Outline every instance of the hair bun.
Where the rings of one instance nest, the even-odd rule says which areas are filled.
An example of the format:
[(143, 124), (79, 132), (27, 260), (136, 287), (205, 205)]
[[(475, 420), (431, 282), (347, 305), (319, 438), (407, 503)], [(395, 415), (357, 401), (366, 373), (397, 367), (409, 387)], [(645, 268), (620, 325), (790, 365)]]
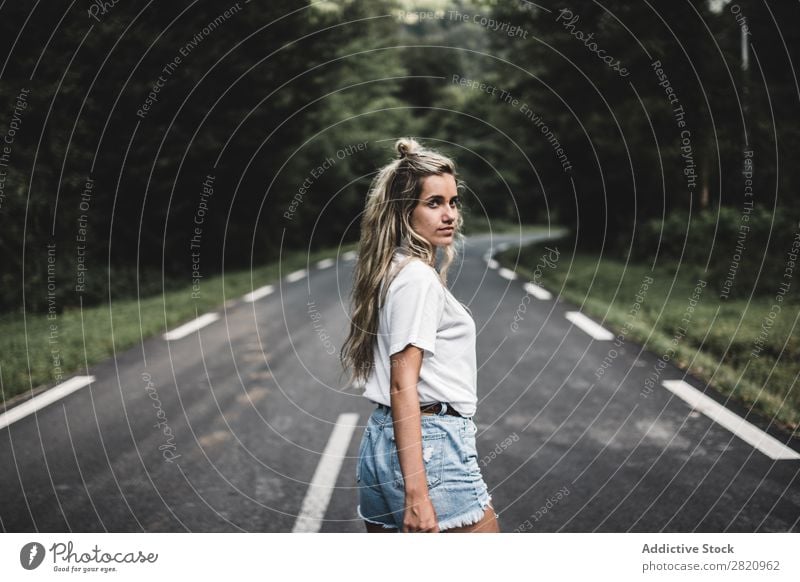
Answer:
[(412, 138), (401, 138), (396, 142), (395, 146), (398, 154), (400, 158), (406, 157), (410, 155), (418, 153), (421, 148), (420, 144)]

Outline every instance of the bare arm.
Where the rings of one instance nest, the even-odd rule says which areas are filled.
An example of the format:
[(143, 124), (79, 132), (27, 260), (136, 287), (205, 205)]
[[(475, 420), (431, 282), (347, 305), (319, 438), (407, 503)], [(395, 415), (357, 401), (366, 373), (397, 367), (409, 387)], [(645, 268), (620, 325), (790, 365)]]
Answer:
[(422, 363), (423, 351), (410, 343), (404, 350), (391, 356), (390, 387), (390, 397), (394, 428), (399, 460), (405, 486), (405, 507), (403, 531), (410, 532), (438, 532), (438, 524), (434, 509), (429, 497), (422, 451), (421, 416), (417, 386)]

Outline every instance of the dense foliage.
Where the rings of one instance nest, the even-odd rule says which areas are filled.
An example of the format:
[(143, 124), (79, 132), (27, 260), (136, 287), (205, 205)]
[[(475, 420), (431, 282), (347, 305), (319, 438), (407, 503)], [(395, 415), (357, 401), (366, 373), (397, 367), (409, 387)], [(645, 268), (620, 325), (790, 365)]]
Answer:
[[(4, 311), (45, 311), (151, 293), (278, 257), (287, 248), (319, 247), (357, 239), (359, 214), (373, 171), (390, 157), (392, 140), (409, 134), (456, 157), (466, 185), (465, 204), (472, 215), (527, 222), (550, 221), (573, 227), (580, 245), (626, 255), (653, 256), (654, 225), (693, 221), (699, 209), (736, 219), (750, 203), (765, 229), (780, 215), (780, 245), (795, 233), (800, 209), (797, 166), (788, 155), (800, 146), (796, 110), (800, 95), (789, 57), (798, 47), (797, 4), (744, 1), (712, 13), (704, 0), (654, 4), (620, 1), (574, 3), (569, 9), (554, 3), (365, 1), (196, 3), (183, 0), (141, 6), (135, 3), (6, 3), (0, 8), (4, 62), (0, 76), (0, 133), (12, 140), (2, 157), (0, 307)], [(705, 265), (712, 248), (723, 249), (714, 261), (729, 262), (737, 233), (704, 229), (687, 232), (715, 232), (719, 243), (693, 249), (692, 260)], [(749, 238), (748, 262), (765, 257), (778, 272), (785, 259), (779, 251), (766, 253), (772, 231)], [(749, 70), (742, 72), (740, 31), (748, 25)], [(752, 197), (744, 192), (745, 151), (752, 152)], [(667, 247), (682, 247), (686, 229), (669, 228)], [(747, 292), (752, 283), (744, 278), (734, 293)]]

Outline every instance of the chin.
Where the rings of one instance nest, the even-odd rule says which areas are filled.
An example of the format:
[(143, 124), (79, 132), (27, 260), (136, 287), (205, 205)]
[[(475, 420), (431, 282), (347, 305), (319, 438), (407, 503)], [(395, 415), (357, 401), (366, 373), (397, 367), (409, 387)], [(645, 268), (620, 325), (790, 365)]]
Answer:
[(436, 235), (425, 239), (434, 247), (446, 247), (452, 245), (454, 242), (455, 235), (445, 236)]

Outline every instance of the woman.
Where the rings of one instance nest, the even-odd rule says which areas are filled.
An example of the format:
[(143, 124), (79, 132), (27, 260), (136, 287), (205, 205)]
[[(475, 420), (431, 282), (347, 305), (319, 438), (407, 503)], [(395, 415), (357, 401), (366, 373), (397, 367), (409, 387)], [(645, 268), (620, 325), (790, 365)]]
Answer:
[[(351, 380), (366, 382), (364, 395), (378, 406), (370, 417), (360, 445), (356, 476), (359, 486), (359, 512), (368, 532), (498, 532), (499, 528), (486, 485), (480, 471), (475, 443), (476, 378), (475, 325), (467, 309), (446, 289), (446, 274), (455, 256), (453, 245), (462, 223), (455, 167), (451, 159), (422, 147), (411, 138), (397, 141), (398, 158), (381, 169), (370, 188), (361, 225), (361, 237), (352, 293), (353, 310), (350, 331), (342, 350), (342, 364), (351, 370)], [(443, 249), (441, 273), (435, 270), (436, 252)]]

